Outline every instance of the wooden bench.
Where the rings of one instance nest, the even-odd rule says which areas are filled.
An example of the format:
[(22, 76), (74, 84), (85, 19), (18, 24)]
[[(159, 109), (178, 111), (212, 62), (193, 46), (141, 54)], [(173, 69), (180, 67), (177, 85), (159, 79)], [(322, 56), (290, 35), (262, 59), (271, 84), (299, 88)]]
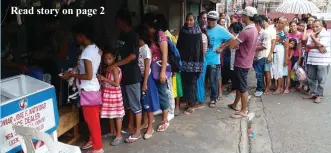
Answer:
[(59, 111), (60, 123), (57, 129), (58, 137), (63, 136), (65, 136), (69, 138), (65, 143), (69, 144), (73, 144), (74, 143), (80, 138), (78, 126), (79, 120), (79, 109), (75, 106), (69, 107), (64, 106), (59, 109)]

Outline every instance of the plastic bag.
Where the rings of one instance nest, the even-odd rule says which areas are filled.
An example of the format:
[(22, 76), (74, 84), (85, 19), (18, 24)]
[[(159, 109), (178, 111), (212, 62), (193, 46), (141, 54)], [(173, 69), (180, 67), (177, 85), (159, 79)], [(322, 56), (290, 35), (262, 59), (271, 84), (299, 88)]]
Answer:
[(291, 79), (295, 81), (302, 81), (306, 80), (306, 73), (303, 68), (299, 65), (297, 64), (299, 63), (295, 63), (291, 72)]

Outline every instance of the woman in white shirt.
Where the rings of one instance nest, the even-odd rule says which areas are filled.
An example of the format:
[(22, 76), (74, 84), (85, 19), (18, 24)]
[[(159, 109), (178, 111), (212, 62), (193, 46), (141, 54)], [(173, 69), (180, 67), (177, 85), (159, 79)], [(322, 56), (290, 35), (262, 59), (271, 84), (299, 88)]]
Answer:
[(73, 77), (77, 79), (79, 83), (80, 95), (80, 103), (82, 107), (84, 118), (88, 126), (90, 133), (90, 138), (88, 142), (81, 149), (88, 149), (92, 147), (94, 148), (86, 153), (103, 153), (101, 134), (100, 121), (99, 113), (100, 111), (100, 106), (102, 102), (101, 97), (100, 86), (99, 82), (97, 78), (97, 73), (101, 60), (102, 51), (91, 41), (91, 22), (85, 22), (74, 27), (75, 34), (77, 42), (84, 46), (83, 50), (78, 63), (79, 70), (79, 74), (73, 74), (66, 72), (62, 74), (62, 78), (67, 79)]

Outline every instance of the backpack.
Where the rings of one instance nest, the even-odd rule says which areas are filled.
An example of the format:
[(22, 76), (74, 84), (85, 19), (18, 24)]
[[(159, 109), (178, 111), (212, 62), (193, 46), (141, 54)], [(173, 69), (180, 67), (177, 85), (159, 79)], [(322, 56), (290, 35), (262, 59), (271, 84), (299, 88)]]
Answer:
[(170, 64), (172, 72), (179, 72), (181, 71), (182, 63), (179, 52), (177, 48), (173, 42), (171, 41), (169, 37), (167, 37), (168, 47), (168, 63)]

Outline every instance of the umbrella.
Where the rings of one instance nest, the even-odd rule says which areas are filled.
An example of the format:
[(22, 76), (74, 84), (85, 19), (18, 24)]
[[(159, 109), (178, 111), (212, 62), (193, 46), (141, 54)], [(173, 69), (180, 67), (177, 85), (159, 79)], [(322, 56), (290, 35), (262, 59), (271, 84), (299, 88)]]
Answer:
[(313, 13), (317, 13), (321, 12), (319, 8), (313, 3), (307, 0), (288, 0), (281, 5), (274, 11), (284, 13), (301, 14)]

